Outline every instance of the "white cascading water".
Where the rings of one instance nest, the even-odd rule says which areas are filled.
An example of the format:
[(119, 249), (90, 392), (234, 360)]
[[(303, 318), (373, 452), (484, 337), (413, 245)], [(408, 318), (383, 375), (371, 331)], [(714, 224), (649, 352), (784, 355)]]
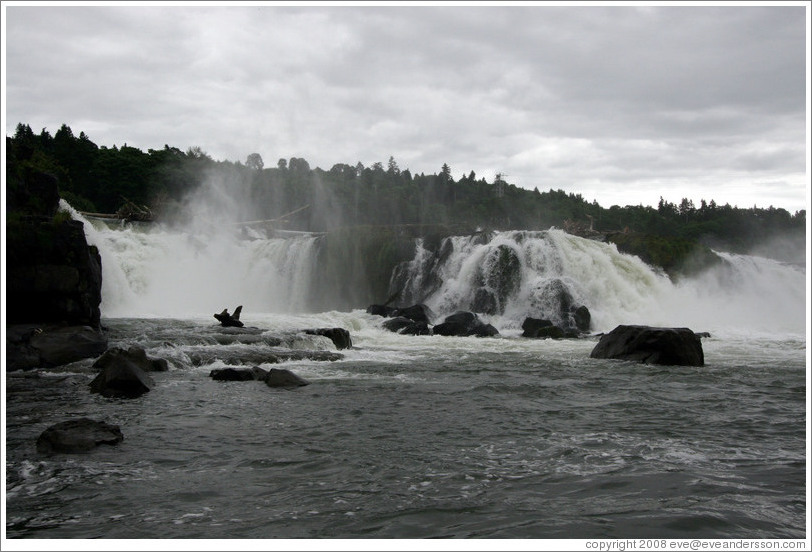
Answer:
[[(486, 241), (480, 235), (449, 238), (452, 249), (437, 266), (431, 266), (436, 260), (418, 243), (414, 260), (408, 264), (404, 293), (412, 301), (422, 301), (439, 314), (471, 309), (474, 289), (482, 285), (482, 276), (496, 248), (509, 247), (519, 260), (521, 279), (517, 289), (502, 306), (503, 315), (491, 317), (491, 322), (499, 328), (518, 328), (526, 316), (544, 317), (549, 306), (544, 304), (543, 292), (552, 281), (559, 281), (565, 285), (576, 305), (581, 304), (590, 308), (593, 331), (607, 331), (619, 324), (638, 324), (662, 326), (687, 326), (697, 331), (805, 334), (806, 277), (802, 268), (759, 257), (718, 253), (726, 264), (674, 283), (668, 276), (653, 269), (635, 256), (619, 253), (615, 245), (577, 237), (556, 229), (542, 232), (498, 232)], [(432, 272), (442, 283), (434, 290), (421, 289), (425, 282), (433, 280), (427, 272)]]
[[(619, 253), (614, 245), (577, 237), (556, 229), (540, 232), (518, 231), (448, 238), (452, 249), (439, 261), (418, 240), (414, 259), (399, 269), (405, 285), (403, 299), (424, 302), (439, 315), (470, 309), (475, 288), (482, 285), (482, 272), (494, 261), (497, 248), (509, 248), (519, 260), (519, 282), (498, 308), (504, 314), (485, 317), (500, 330), (519, 328), (525, 316), (544, 316), (545, 291), (553, 280), (565, 285), (576, 305), (587, 305), (592, 317), (592, 332), (608, 331), (619, 324), (636, 324), (691, 327), (695, 331), (805, 335), (806, 276), (803, 268), (760, 257), (719, 253), (726, 264), (675, 283), (634, 256)], [(200, 230), (173, 231), (159, 226), (147, 229), (92, 224), (63, 201), (62, 207), (84, 222), (88, 242), (99, 247), (103, 266), (102, 312), (105, 317), (177, 317), (206, 315), (243, 304), (253, 312), (280, 313), (306, 313), (317, 261), (318, 237), (241, 239), (229, 233)]]
[(63, 201), (63, 208), (71, 211), (73, 217), (84, 222), (88, 242), (98, 247), (102, 260), (103, 279), (101, 308), (104, 316), (115, 317), (176, 317), (206, 315), (228, 308), (230, 312), (241, 303), (254, 312), (300, 312), (305, 310), (315, 255), (317, 237), (239, 239), (236, 234), (219, 231), (202, 233), (172, 230), (159, 227), (143, 229), (129, 225), (118, 228), (108, 227), (106, 223), (92, 224)]

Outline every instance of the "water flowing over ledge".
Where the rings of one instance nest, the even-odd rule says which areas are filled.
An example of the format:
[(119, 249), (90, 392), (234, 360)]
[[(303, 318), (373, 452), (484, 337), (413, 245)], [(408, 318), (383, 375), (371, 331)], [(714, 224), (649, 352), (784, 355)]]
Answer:
[[(462, 309), (484, 313), (499, 330), (518, 329), (526, 316), (557, 318), (561, 310), (562, 293), (571, 304), (588, 306), (594, 332), (607, 331), (620, 323), (691, 327), (697, 331), (804, 334), (805, 275), (802, 268), (761, 257), (717, 252), (723, 261), (719, 266), (676, 282), (634, 256), (620, 253), (614, 245), (573, 236), (560, 230), (496, 232), (447, 237), (430, 247), (421, 239), (415, 241), (410, 259), (390, 267), (380, 265), (392, 261), (367, 258), (364, 248), (345, 243), (337, 261), (329, 255), (336, 242), (319, 235), (299, 235), (287, 238), (270, 238), (258, 233), (238, 235), (210, 229), (180, 230), (163, 227), (112, 226), (104, 222), (84, 220), (88, 242), (100, 248), (103, 269), (102, 310), (104, 317), (178, 317), (208, 314), (241, 304), (254, 313), (302, 313), (363, 308), (384, 298), (375, 295), (368, 279), (358, 277), (374, 270), (390, 270), (389, 292), (402, 305), (425, 302), (439, 317)], [(77, 219), (84, 219), (63, 202)]]

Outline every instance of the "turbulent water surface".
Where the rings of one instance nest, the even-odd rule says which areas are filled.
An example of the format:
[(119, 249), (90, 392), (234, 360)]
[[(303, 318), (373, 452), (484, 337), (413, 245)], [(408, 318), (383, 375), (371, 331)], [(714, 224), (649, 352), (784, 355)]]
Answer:
[[(92, 359), (55, 369), (6, 374), (6, 531), (9, 538), (485, 538), (698, 537), (805, 538), (806, 394), (805, 279), (804, 270), (759, 258), (727, 255), (727, 269), (678, 284), (607, 245), (554, 232), (530, 234), (504, 233), (476, 242), (460, 237), (438, 271), (444, 281), (423, 298), (439, 316), (467, 304), (477, 271), (494, 247), (505, 245), (518, 253), (522, 277), (496, 315), (485, 317), (501, 331), (496, 339), (398, 335), (380, 328), (384, 319), (361, 310), (301, 313), (315, 238), (250, 241), (236, 247), (214, 242), (195, 244), (189, 234), (88, 228), (88, 237), (101, 248), (105, 273), (103, 312), (111, 346), (139, 344), (152, 356), (168, 359), (170, 371), (153, 374), (155, 389), (135, 400), (108, 399), (89, 392)], [(594, 334), (624, 323), (683, 326), (712, 334), (703, 341), (705, 367), (666, 367), (588, 358), (598, 338), (540, 340), (520, 338), (521, 304), (543, 308), (545, 277), (563, 280), (575, 301), (591, 308)], [(300, 332), (315, 327), (348, 328), (355, 346), (336, 362), (301, 360), (282, 364), (311, 383), (295, 390), (273, 389), (260, 382), (216, 382), (208, 376), (213, 367), (240, 366), (280, 367), (256, 361), (278, 349), (336, 351), (329, 339)], [(120, 425), (125, 441), (86, 454), (45, 456), (36, 453), (36, 437), (47, 427), (65, 419), (85, 416)], [(244, 302), (245, 331), (221, 329), (211, 314)], [(414, 261), (400, 273), (413, 283), (426, 275), (418, 242)], [(206, 282), (223, 258), (230, 259), (234, 282)]]

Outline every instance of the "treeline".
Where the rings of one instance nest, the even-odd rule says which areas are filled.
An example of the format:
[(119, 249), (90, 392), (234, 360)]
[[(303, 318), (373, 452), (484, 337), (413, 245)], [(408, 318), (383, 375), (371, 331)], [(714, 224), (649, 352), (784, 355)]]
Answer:
[(805, 236), (806, 210), (792, 214), (781, 208), (739, 208), (703, 200), (697, 205), (687, 198), (678, 205), (661, 200), (658, 206), (613, 206), (605, 208), (578, 195), (560, 190), (525, 190), (507, 182), (499, 174), (491, 183), (471, 172), (455, 179), (449, 166), (443, 165), (435, 174), (415, 174), (400, 168), (394, 158), (367, 166), (338, 163), (328, 170), (313, 168), (302, 158), (279, 159), (274, 167), (265, 167), (261, 155), (249, 154), (245, 163), (215, 160), (197, 147), (181, 150), (171, 146), (145, 152), (131, 146), (98, 146), (82, 131), (77, 137), (66, 124), (52, 135), (45, 128), (37, 135), (28, 125), (20, 123), (13, 137), (7, 137), (7, 183), (13, 187), (29, 170), (47, 172), (59, 177), (61, 196), (81, 212), (115, 213), (126, 201), (147, 206), (165, 220), (180, 220), (185, 216), (189, 198), (214, 183), (240, 207), (231, 216), (244, 220), (284, 219), (285, 227), (292, 230), (326, 231), (353, 226), (401, 226), (416, 234), (431, 232), (432, 226), (462, 233), (481, 229), (546, 229), (553, 226), (585, 232), (636, 233), (680, 239), (735, 251), (746, 251), (761, 242), (779, 235)]

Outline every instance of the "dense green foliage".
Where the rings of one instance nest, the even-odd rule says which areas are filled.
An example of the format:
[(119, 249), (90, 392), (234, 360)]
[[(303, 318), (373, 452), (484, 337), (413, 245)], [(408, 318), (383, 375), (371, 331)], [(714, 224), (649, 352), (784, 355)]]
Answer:
[(337, 164), (328, 170), (313, 168), (302, 158), (280, 159), (274, 167), (266, 167), (258, 153), (248, 154), (246, 162), (216, 161), (196, 147), (184, 151), (170, 146), (145, 152), (127, 145), (111, 148), (94, 144), (83, 131), (78, 137), (64, 124), (52, 137), (44, 128), (38, 136), (28, 125), (19, 124), (13, 137), (7, 137), (7, 180), (12, 187), (30, 169), (51, 173), (59, 178), (62, 196), (80, 211), (114, 213), (127, 200), (149, 208), (168, 220), (183, 220), (187, 198), (214, 181), (242, 207), (234, 216), (241, 220), (276, 220), (290, 230), (329, 231), (352, 227), (385, 227), (401, 236), (430, 235), (471, 232), (477, 229), (546, 229), (552, 227), (591, 229), (604, 235), (613, 235), (618, 247), (640, 255), (655, 264), (671, 268), (689, 257), (692, 243), (743, 252), (773, 237), (789, 234), (803, 238), (806, 226), (806, 210), (791, 214), (782, 208), (738, 208), (702, 200), (698, 208), (687, 198), (677, 205), (661, 200), (659, 206), (612, 206), (608, 209), (563, 190), (527, 191), (497, 177), (492, 184), (470, 172), (455, 180), (446, 164), (435, 174), (413, 174), (407, 169), (401, 170), (392, 156), (386, 165)]

